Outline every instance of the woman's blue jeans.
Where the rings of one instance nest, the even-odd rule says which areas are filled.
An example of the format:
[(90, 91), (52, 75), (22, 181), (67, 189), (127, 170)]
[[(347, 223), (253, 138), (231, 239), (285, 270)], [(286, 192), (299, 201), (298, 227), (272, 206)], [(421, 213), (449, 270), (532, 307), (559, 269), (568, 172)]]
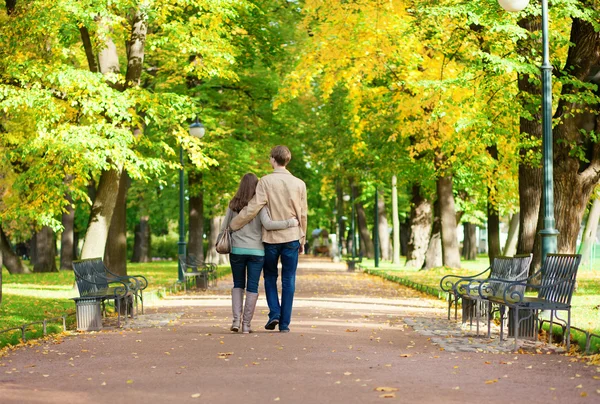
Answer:
[(234, 288), (240, 288), (245, 289), (247, 284), (247, 291), (253, 293), (258, 293), (258, 285), (264, 262), (264, 256), (232, 254), (230, 256), (230, 262), (234, 284)]
[[(292, 310), (295, 287), (296, 270), (298, 263), (298, 257), (300, 244), (299, 241), (286, 242), (288, 243), (274, 244), (264, 243), (265, 251), (264, 281), (266, 298), (270, 310), (269, 315), (269, 321), (275, 319), (279, 319), (279, 330), (287, 330), (291, 321)], [(281, 275), (282, 291), (280, 304), (277, 290), (278, 268), (277, 268), (279, 259), (281, 259), (282, 268)]]

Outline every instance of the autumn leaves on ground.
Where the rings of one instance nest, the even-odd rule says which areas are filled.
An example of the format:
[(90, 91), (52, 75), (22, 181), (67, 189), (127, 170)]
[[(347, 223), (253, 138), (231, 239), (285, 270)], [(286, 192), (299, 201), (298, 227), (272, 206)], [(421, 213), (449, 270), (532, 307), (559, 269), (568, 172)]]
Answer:
[(229, 332), (230, 302), (227, 294), (231, 279), (220, 280), (216, 291), (168, 297), (157, 302), (129, 328), (63, 337), (58, 342), (48, 341), (10, 352), (0, 359), (0, 395), (3, 403), (138, 402), (189, 402), (226, 403), (241, 400), (248, 403), (284, 402), (293, 403), (350, 403), (395, 400), (403, 402), (471, 402), (482, 396), (488, 402), (544, 401), (587, 402), (600, 397), (600, 367), (568, 356), (532, 352), (496, 354), (478, 352), (450, 353), (404, 323), (405, 317), (444, 321), (444, 303), (409, 289), (375, 277), (334, 268), (320, 269), (314, 265), (301, 265), (298, 274), (292, 332), (288, 334), (266, 331), (262, 327), (267, 317), (266, 303), (261, 296), (253, 325), (256, 333), (244, 335)]

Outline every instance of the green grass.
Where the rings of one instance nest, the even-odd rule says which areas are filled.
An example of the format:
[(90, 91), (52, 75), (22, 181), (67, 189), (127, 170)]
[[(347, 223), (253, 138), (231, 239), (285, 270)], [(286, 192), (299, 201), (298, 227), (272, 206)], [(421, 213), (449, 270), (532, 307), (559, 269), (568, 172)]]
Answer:
[[(73, 325), (75, 321), (74, 315), (75, 309), (74, 302), (69, 299), (78, 295), (74, 287), (75, 278), (73, 272), (68, 270), (52, 273), (10, 274), (3, 268), (2, 278), (3, 282), (3, 297), (0, 306), (0, 330), (15, 327), (49, 318), (58, 317), (67, 314), (67, 326)], [(149, 285), (145, 293), (145, 298), (152, 298), (154, 292), (162, 288), (170, 288), (177, 280), (177, 261), (160, 261), (149, 263), (134, 263), (128, 264), (128, 275), (143, 275), (148, 279)], [(0, 348), (9, 344), (13, 345), (19, 343), (21, 336), (21, 330), (0, 334)], [(27, 328), (26, 334), (27, 339), (42, 337), (42, 324)], [(48, 325), (48, 333), (62, 332), (62, 322), (57, 322)], [(222, 277), (230, 272), (228, 265), (217, 268), (217, 277)]]
[[(600, 303), (600, 270), (585, 270), (579, 270), (577, 278), (578, 286), (572, 298), (572, 325), (600, 336), (600, 311), (597, 307)], [(479, 257), (474, 261), (461, 261), (463, 267), (459, 270), (441, 267), (423, 271), (404, 267), (400, 268), (389, 263), (382, 263), (377, 269), (389, 275), (395, 276), (436, 289), (441, 290), (439, 283), (442, 277), (449, 274), (464, 276), (475, 275), (488, 267), (489, 261), (487, 257)], [(574, 337), (578, 342), (580, 346), (585, 347), (585, 336), (580, 333), (574, 332)], [(600, 349), (600, 340), (593, 338), (592, 342), (591, 351), (597, 353)], [(374, 260), (363, 260), (361, 267), (374, 270)]]

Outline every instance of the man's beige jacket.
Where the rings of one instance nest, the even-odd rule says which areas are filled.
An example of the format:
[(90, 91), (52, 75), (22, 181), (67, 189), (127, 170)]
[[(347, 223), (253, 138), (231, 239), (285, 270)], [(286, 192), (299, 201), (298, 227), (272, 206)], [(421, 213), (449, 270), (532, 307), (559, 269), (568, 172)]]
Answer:
[(292, 227), (285, 229), (268, 231), (263, 227), (262, 231), (263, 243), (276, 244), (299, 240), (302, 247), (305, 242), (307, 227), (307, 203), (306, 184), (301, 180), (295, 177), (286, 168), (275, 168), (273, 172), (261, 178), (257, 186), (256, 193), (249, 203), (230, 223), (230, 228), (234, 231), (238, 230), (251, 221), (260, 211), (267, 204), (273, 221), (285, 220), (296, 217), (300, 223), (300, 227)]

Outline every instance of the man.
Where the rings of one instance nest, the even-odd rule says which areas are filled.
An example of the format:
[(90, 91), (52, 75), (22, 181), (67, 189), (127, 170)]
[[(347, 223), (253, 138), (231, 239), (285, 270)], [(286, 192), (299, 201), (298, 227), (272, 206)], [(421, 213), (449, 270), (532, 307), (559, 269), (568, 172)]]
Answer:
[[(238, 230), (251, 221), (260, 211), (263, 206), (267, 205), (271, 215), (271, 220), (285, 220), (295, 216), (299, 221), (301, 226), (278, 230), (268, 231), (263, 228), (263, 240), (265, 248), (264, 275), (265, 294), (270, 311), (266, 329), (273, 331), (278, 324), (280, 332), (289, 332), (295, 288), (295, 279), (299, 253), (303, 251), (306, 236), (307, 222), (307, 203), (306, 186), (303, 181), (293, 176), (286, 168), (291, 158), (291, 151), (285, 146), (276, 146), (270, 152), (270, 163), (274, 172), (263, 177), (258, 183), (255, 196), (230, 224), (230, 228), (234, 231)], [(278, 270), (278, 262), (281, 257), (282, 268), (282, 291), (280, 304), (277, 288)]]

